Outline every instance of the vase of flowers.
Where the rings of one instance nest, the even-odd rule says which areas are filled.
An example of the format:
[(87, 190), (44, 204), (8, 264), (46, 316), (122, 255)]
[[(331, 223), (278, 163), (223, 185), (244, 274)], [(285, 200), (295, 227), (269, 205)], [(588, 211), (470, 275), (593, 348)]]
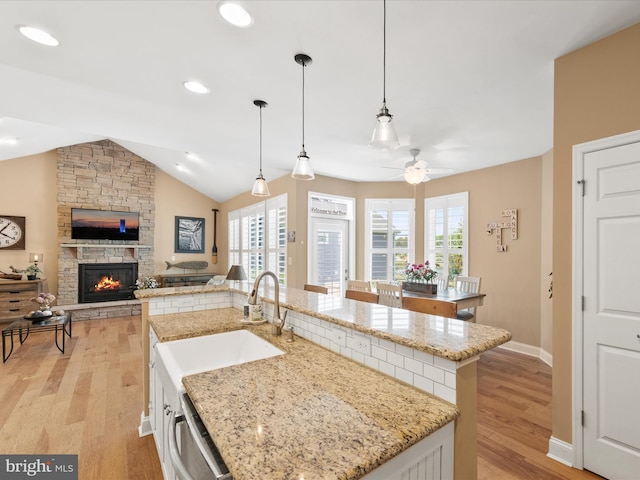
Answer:
[(53, 294), (49, 293), (41, 293), (36, 297), (29, 299), (33, 302), (38, 304), (39, 310), (44, 311), (50, 311), (51, 303), (57, 298)]
[(155, 277), (144, 276), (136, 280), (136, 288), (139, 289), (153, 289), (158, 288), (158, 283)]
[(436, 271), (431, 269), (428, 260), (422, 264), (408, 263), (405, 269), (405, 273), (407, 281), (402, 284), (404, 290), (430, 294), (437, 294), (437, 284), (433, 282), (437, 275)]

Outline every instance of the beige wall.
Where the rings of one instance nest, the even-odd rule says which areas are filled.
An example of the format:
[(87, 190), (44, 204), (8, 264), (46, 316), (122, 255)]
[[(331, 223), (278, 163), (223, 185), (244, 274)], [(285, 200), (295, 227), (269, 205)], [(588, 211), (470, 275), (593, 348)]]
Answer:
[(553, 383), (553, 436), (570, 444), (572, 440), (571, 424), (572, 340), (571, 300), (572, 296), (572, 234), (571, 230), (572, 208), (572, 145), (640, 129), (640, 23), (629, 28), (558, 59), (555, 63), (554, 150), (553, 260), (554, 284), (553, 311), (553, 354), (554, 360)]
[[(213, 244), (213, 208), (219, 208), (219, 204), (211, 199), (172, 177), (159, 169), (156, 169), (155, 209), (154, 260), (154, 273), (162, 273), (166, 271), (166, 261), (173, 263), (185, 261), (205, 261), (209, 262), (208, 272), (227, 273), (222, 264), (212, 264), (211, 252)], [(204, 254), (184, 253), (175, 253), (175, 216), (200, 217), (205, 219), (205, 250)], [(222, 256), (226, 258), (226, 251), (221, 252), (218, 241), (218, 260)], [(218, 227), (225, 222), (218, 212)], [(219, 227), (216, 236), (219, 241), (221, 234)], [(176, 271), (175, 267), (170, 272)]]
[(56, 174), (57, 156), (55, 150), (41, 154), (13, 159), (0, 162), (0, 177), (2, 184), (0, 191), (0, 215), (25, 216), (26, 237), (25, 250), (8, 250), (0, 249), (0, 271), (10, 273), (9, 265), (22, 269), (29, 265), (29, 253), (44, 253), (44, 263), (39, 265), (45, 274), (38, 275), (48, 280), (43, 287), (48, 291), (57, 293), (57, 254), (58, 250), (57, 231), (57, 193)]
[[(512, 341), (540, 347), (541, 222), (542, 168), (542, 157), (535, 157), (498, 166), (434, 180), (425, 184), (425, 196), (430, 197), (465, 191), (469, 191), (469, 275), (482, 277), (481, 291), (487, 294), (484, 304), (477, 312), (478, 322), (504, 328), (512, 332)], [(508, 248), (507, 252), (496, 252), (496, 234), (486, 235), (486, 223), (508, 221), (499, 215), (502, 209), (518, 208), (518, 240), (512, 240), (509, 232), (503, 231), (503, 242)]]
[(552, 333), (553, 327), (553, 304), (549, 290), (551, 286), (553, 263), (553, 184), (553, 152), (547, 152), (542, 158), (541, 211), (541, 225), (540, 236), (541, 245), (540, 276), (541, 280), (540, 289), (540, 327), (541, 333), (540, 346), (543, 351), (551, 356), (553, 341)]

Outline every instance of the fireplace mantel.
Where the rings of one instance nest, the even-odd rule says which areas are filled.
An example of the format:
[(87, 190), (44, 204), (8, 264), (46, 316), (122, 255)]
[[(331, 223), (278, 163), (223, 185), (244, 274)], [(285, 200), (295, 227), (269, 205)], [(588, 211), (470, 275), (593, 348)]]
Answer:
[(88, 244), (73, 243), (69, 244), (60, 244), (60, 247), (65, 248), (74, 248), (78, 251), (76, 256), (78, 260), (81, 260), (83, 255), (83, 249), (87, 248), (88, 249), (112, 248), (117, 249), (131, 249), (133, 257), (137, 258), (139, 248), (140, 249), (152, 249), (154, 245), (146, 245), (138, 244), (134, 245), (126, 244)]

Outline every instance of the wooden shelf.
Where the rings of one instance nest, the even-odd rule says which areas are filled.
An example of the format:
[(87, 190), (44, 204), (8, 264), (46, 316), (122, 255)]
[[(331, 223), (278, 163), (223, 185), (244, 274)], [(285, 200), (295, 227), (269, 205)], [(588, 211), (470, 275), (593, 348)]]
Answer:
[(138, 255), (138, 250), (143, 249), (150, 249), (154, 247), (152, 245), (134, 244), (90, 244), (72, 243), (70, 244), (60, 244), (60, 247), (65, 248), (75, 248), (77, 252), (77, 256), (78, 260), (82, 259), (83, 249), (103, 249), (107, 248), (122, 249), (131, 249), (135, 259)]

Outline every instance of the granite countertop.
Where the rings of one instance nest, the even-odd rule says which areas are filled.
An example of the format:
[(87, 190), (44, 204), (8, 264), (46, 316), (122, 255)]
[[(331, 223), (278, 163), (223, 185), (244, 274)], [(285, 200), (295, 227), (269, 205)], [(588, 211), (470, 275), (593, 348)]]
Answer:
[(160, 342), (164, 342), (189, 338), (202, 335), (207, 335), (237, 330), (246, 326), (240, 323), (243, 318), (243, 312), (234, 308), (221, 308), (189, 312), (151, 316), (149, 318), (149, 324), (154, 330)]
[[(453, 361), (462, 361), (503, 344), (511, 339), (511, 333), (505, 329), (395, 308), (347, 299), (340, 296), (326, 295), (289, 288), (280, 294), (280, 309), (288, 309), (319, 318), (329, 322)], [(203, 293), (211, 291), (229, 291), (228, 286), (199, 286), (193, 287), (164, 288), (136, 291), (137, 298), (147, 298), (171, 295)], [(263, 289), (262, 302), (273, 303), (273, 289)], [(230, 290), (245, 295), (245, 290)], [(184, 314), (166, 314), (171, 318)]]
[[(318, 294), (313, 292), (289, 288), (280, 295), (280, 307), (300, 312), (345, 327), (453, 361), (462, 361), (503, 344), (511, 339), (511, 333), (504, 329), (396, 308), (348, 299), (340, 296)], [(260, 298), (264, 302), (273, 303), (273, 290), (267, 289), (265, 296)]]
[(456, 418), (459, 413), (455, 406), (423, 391), (402, 383), (298, 337), (290, 343), (282, 336), (270, 336), (270, 324), (246, 326), (239, 323), (242, 313), (235, 309), (221, 309), (214, 320), (209, 316), (213, 311), (195, 312), (189, 327), (180, 324), (174, 332), (151, 316), (151, 323), (161, 339), (185, 338), (188, 329), (194, 332), (207, 317), (208, 331), (248, 328), (286, 353), (280, 356), (184, 377), (183, 384), (234, 477), (238, 479), (337, 479), (350, 480), (360, 478)]
[(157, 297), (194, 294), (213, 292), (221, 292), (230, 290), (229, 286), (224, 284), (218, 284), (210, 285), (204, 284), (206, 285), (173, 287), (156, 288), (142, 289), (134, 290), (134, 296), (138, 299), (142, 300)]

